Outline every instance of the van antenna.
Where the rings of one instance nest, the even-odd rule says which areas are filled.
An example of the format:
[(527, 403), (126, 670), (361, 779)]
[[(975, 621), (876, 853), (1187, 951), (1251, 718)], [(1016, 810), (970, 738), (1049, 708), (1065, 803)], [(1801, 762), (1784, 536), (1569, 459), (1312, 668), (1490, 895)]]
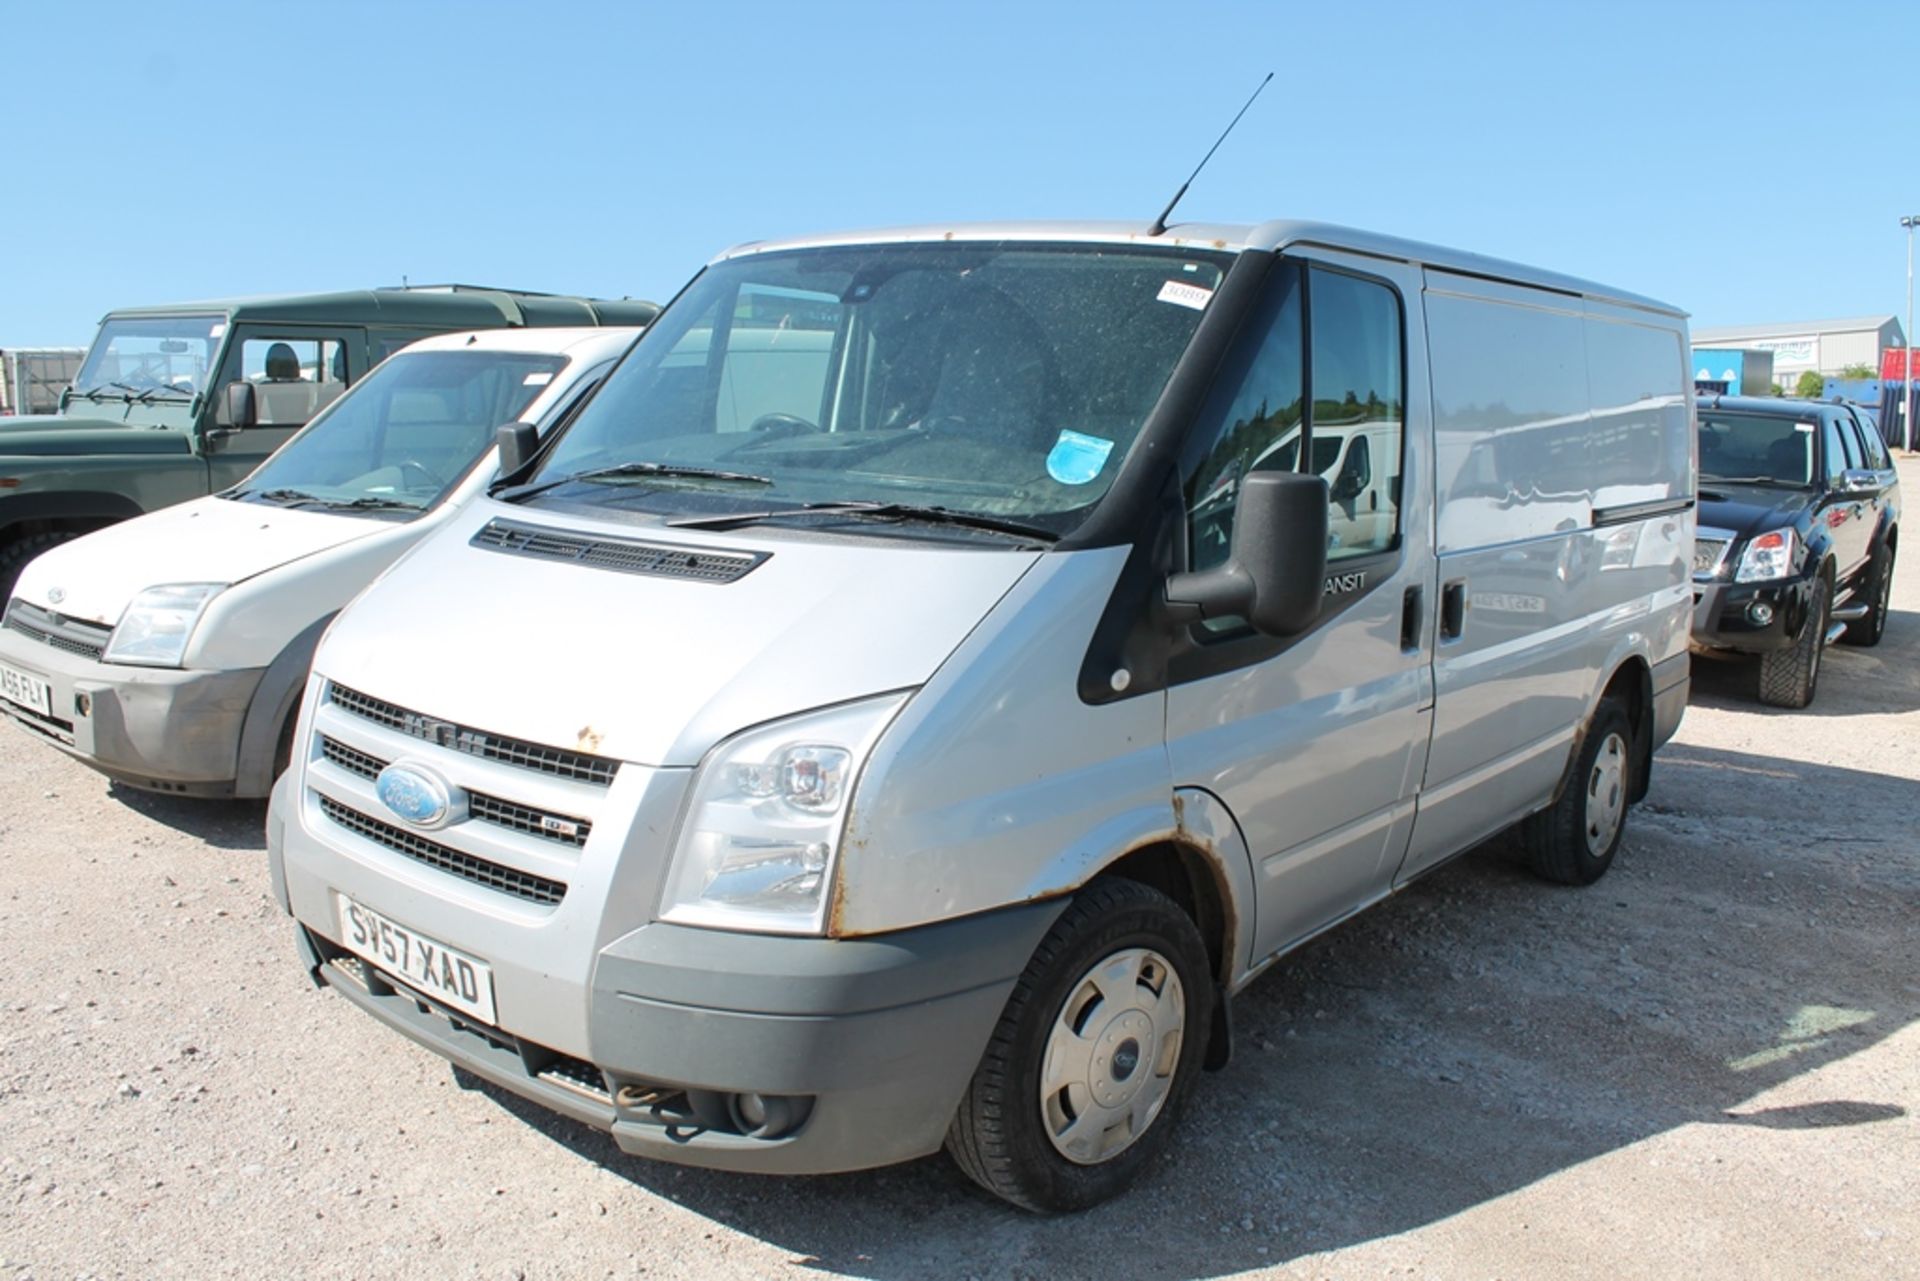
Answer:
[(1186, 193), (1192, 182), (1224, 141), (1273, 77), (1273, 72), (1269, 71), (1266, 76), (1193, 171), (1154, 222), (1147, 232), (1148, 237), (1158, 236), (1167, 230), (1167, 219)]

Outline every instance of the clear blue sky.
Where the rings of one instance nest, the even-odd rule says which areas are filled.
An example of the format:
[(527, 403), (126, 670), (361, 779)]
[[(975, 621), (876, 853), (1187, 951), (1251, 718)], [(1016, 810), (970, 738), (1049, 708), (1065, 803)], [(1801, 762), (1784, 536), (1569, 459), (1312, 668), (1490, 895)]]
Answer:
[[(1920, 5), (1908, 3), (1627, 3), (911, 4), (528, 4), (337, 0), (278, 5), (20, 0), (0, 5), (6, 39), (0, 54), (0, 345), (83, 344), (109, 307), (238, 294), (452, 280), (665, 299), (711, 254), (742, 240), (846, 227), (1006, 217), (1152, 217), (1266, 70), (1277, 78), (1190, 192), (1179, 216), (1238, 222), (1280, 216), (1328, 219), (1545, 265), (1677, 302), (1706, 324), (1905, 312), (1904, 212), (1920, 212)], [(1903, 150), (1905, 170), (1875, 158)]]

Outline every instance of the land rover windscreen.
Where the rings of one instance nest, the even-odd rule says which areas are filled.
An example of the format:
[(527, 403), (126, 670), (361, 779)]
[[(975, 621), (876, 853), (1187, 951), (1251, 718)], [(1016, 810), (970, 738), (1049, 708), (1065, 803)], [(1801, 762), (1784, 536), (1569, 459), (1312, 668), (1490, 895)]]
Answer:
[(856, 245), (744, 254), (713, 264), (675, 301), (531, 474), (501, 493), (521, 501), (650, 514), (693, 525), (792, 519), (918, 536), (1030, 535), (1042, 541), (1072, 532), (1104, 495), (1223, 278), (1232, 255), (1128, 246), (977, 242)]

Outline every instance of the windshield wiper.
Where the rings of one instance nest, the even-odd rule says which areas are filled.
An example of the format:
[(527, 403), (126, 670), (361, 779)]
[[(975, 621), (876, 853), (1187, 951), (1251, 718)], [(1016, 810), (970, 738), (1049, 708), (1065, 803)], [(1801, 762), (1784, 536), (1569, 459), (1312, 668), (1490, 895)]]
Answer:
[(334, 499), (291, 488), (276, 488), (257, 491), (241, 489), (228, 492), (225, 496), (231, 499), (243, 499), (248, 498), (280, 505), (306, 504), (341, 510), (423, 510), (424, 504), (377, 496), (364, 496), (352, 499)]
[(140, 392), (135, 398), (142, 403), (146, 403), (154, 397), (163, 393), (178, 399), (190, 400), (195, 394), (170, 385), (157, 385)]
[(845, 516), (854, 518), (941, 525), (984, 530), (1048, 542), (1058, 541), (1060, 534), (1035, 524), (939, 506), (924, 506), (887, 502), (854, 502), (811, 503), (775, 510), (695, 516), (666, 521), (670, 527), (716, 529), (723, 530), (766, 521), (797, 516)]
[(769, 485), (775, 483), (771, 478), (754, 474), (711, 468), (644, 461), (623, 463), (605, 467), (590, 469), (534, 484), (496, 492), (504, 501), (514, 501), (535, 495), (568, 483), (612, 481), (628, 477), (711, 480)]
[(1739, 476), (1722, 476), (1702, 473), (1699, 479), (1704, 482), (1714, 482), (1722, 484), (1753, 484), (1804, 488), (1807, 482), (1789, 480), (1767, 475)]

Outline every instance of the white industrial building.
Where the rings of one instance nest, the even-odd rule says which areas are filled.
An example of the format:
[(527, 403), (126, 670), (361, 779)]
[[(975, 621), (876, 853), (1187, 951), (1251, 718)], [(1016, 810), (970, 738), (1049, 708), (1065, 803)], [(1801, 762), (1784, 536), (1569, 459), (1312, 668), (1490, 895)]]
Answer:
[(1904, 331), (1897, 317), (1885, 315), (1805, 322), (1693, 328), (1690, 340), (1696, 348), (1764, 350), (1774, 353), (1773, 380), (1789, 390), (1802, 373), (1812, 371), (1827, 377), (1839, 377), (1848, 366), (1865, 365), (1878, 377), (1882, 349), (1905, 345)]

